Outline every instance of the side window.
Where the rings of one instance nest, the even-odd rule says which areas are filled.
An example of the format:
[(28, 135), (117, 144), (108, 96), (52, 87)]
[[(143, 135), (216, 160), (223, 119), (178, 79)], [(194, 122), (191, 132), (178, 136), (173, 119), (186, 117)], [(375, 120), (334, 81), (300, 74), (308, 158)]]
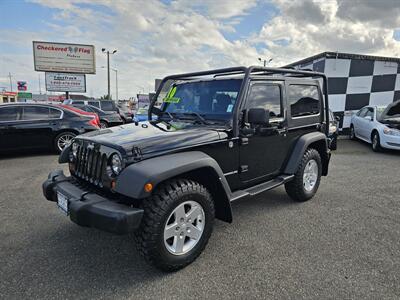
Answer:
[(18, 107), (2, 107), (4, 108), (0, 108), (0, 122), (10, 121), (14, 121), (18, 119)]
[(261, 108), (268, 109), (270, 113), (270, 119), (277, 118), (282, 118), (283, 116), (282, 108), (281, 103), (281, 89), (279, 85), (267, 84), (254, 84), (251, 88), (249, 96), (248, 104), (248, 108)]
[(292, 117), (299, 117), (312, 115), (316, 115), (320, 113), (320, 97), (317, 86), (307, 85), (290, 85), (289, 87), (288, 96), (289, 104)]
[(30, 106), (26, 106), (28, 107), (23, 107), (23, 111), (22, 120), (41, 120), (48, 119), (49, 117), (49, 109), (48, 107)]
[(367, 117), (368, 116), (372, 118), (373, 120), (373, 109), (372, 108), (368, 108), (366, 111), (366, 113), (364, 117)]
[(368, 109), (366, 108), (361, 109), (358, 113), (358, 116), (363, 118), (364, 117), (365, 117), (368, 111)]
[(61, 111), (60, 111), (57, 109), (50, 108), (50, 113), (49, 115), (51, 119), (59, 119), (61, 116)]
[(94, 106), (98, 108), (100, 108), (100, 103), (97, 101), (88, 101), (88, 105), (90, 105)]

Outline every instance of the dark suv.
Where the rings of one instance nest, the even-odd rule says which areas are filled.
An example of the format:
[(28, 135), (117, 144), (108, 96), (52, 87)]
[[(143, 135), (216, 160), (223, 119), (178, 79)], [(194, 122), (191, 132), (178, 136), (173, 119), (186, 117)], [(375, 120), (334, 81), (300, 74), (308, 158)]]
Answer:
[[(231, 202), (284, 185), (289, 196), (296, 201), (306, 201), (313, 197), (320, 185), (320, 176), (327, 176), (330, 157), (329, 141), (327, 137), (329, 130), (329, 111), (326, 78), (322, 73), (284, 69), (253, 67), (237, 67), (210, 71), (167, 76), (162, 82), (149, 108), (149, 121), (101, 130), (76, 137), (71, 145), (60, 154), (59, 163), (68, 163), (71, 175), (67, 177), (60, 171), (51, 172), (43, 185), (43, 192), (47, 199), (55, 202), (77, 224), (120, 234), (135, 231), (136, 243), (139, 250), (149, 262), (161, 269), (169, 271), (180, 269), (193, 261), (204, 250), (213, 228), (214, 218), (232, 223)], [(160, 108), (154, 107), (158, 97), (163, 100)], [(319, 79), (324, 83), (323, 93), (320, 88)], [(166, 82), (173, 83), (165, 89)], [(166, 91), (164, 98), (159, 96)]]

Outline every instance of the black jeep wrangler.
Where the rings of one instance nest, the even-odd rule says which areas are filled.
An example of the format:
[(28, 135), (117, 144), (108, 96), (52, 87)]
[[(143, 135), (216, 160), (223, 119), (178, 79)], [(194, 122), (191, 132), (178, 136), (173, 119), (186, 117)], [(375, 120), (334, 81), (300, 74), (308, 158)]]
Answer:
[[(65, 176), (61, 170), (50, 173), (43, 185), (43, 193), (47, 199), (58, 203), (59, 208), (77, 224), (119, 234), (134, 232), (138, 249), (150, 263), (163, 270), (172, 271), (182, 268), (192, 262), (205, 248), (213, 228), (214, 218), (232, 223), (231, 202), (246, 197), (253, 196), (284, 184), (289, 196), (296, 201), (305, 201), (313, 197), (319, 186), (321, 176), (327, 176), (330, 157), (328, 133), (329, 129), (329, 112), (326, 77), (320, 73), (290, 69), (254, 67), (238, 67), (201, 72), (175, 75), (164, 78), (149, 108), (149, 121), (101, 130), (78, 136), (60, 155), (59, 163), (68, 163), (71, 176)], [(320, 79), (323, 84), (323, 93), (320, 88)], [(161, 102), (161, 106), (154, 105)]]

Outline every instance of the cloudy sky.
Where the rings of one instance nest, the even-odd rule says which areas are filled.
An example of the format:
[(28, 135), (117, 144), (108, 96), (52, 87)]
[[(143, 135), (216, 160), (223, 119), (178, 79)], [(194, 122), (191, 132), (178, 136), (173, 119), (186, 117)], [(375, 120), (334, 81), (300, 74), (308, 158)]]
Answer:
[[(259, 64), (258, 58), (273, 59), (270, 66), (280, 66), (325, 51), (334, 51), (400, 57), (400, 0), (295, 0), (126, 0), (0, 0), (1, 21), (0, 26), (0, 88), (9, 86), (8, 72), (12, 74), (14, 90), (17, 80), (26, 80), (31, 91), (35, 93), (39, 90), (38, 80), (39, 74), (33, 69), (32, 40), (92, 44), (96, 47), (97, 75), (87, 75), (87, 95), (97, 97), (107, 93), (106, 72), (102, 67), (106, 62), (106, 58), (100, 48), (117, 49), (117, 53), (113, 56), (111, 65), (119, 70), (119, 98), (128, 98), (143, 90), (147, 92), (154, 90), (154, 79), (173, 73), (202, 70), (230, 66)], [(115, 81), (113, 76), (111, 92), (115, 94)], [(45, 76), (41, 73), (42, 82)]]

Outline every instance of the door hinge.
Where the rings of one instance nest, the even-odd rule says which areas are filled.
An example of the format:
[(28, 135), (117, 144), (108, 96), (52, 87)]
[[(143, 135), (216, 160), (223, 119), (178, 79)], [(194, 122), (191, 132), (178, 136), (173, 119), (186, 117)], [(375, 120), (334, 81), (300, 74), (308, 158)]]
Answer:
[(239, 172), (242, 173), (249, 171), (248, 170), (248, 165), (241, 165), (239, 169)]

